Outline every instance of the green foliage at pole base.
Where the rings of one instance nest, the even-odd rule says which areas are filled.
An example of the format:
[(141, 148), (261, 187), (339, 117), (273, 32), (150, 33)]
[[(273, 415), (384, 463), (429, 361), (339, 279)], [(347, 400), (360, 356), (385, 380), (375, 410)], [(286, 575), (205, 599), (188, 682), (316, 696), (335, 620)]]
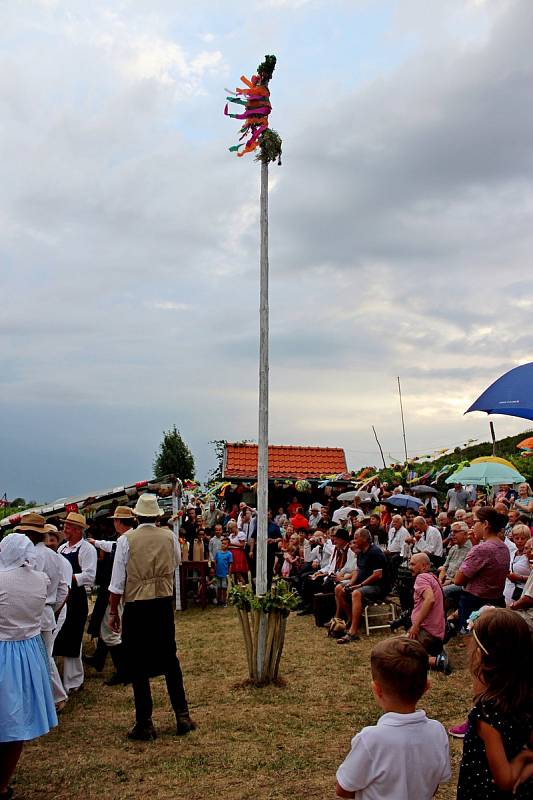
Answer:
[(228, 602), (240, 609), (247, 611), (260, 611), (267, 613), (274, 611), (279, 611), (283, 616), (287, 617), (291, 611), (295, 610), (299, 602), (299, 597), (288, 585), (285, 580), (280, 580), (273, 584), (270, 590), (264, 596), (256, 596), (252, 587), (249, 583), (245, 586), (234, 584), (228, 593)]
[[(256, 686), (263, 686), (274, 683), (279, 684), (279, 668), (284, 644), (287, 619), (290, 613), (298, 604), (298, 597), (288, 586), (285, 581), (280, 580), (263, 596), (256, 596), (252, 586), (231, 586), (228, 595), (229, 602), (236, 608), (243, 634), (249, 673), (249, 682)], [(262, 649), (259, 644), (262, 629), (264, 636)]]

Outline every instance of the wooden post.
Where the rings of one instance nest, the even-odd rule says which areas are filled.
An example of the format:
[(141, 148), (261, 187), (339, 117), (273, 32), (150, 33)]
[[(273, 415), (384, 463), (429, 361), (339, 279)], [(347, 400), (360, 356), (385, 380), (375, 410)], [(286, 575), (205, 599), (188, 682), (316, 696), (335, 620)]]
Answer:
[(496, 441), (494, 425), (492, 421), (489, 421), (490, 430), (491, 434), (492, 442), (492, 455), (496, 457)]
[(375, 428), (372, 424), (372, 429), (373, 431), (380, 451), (384, 469), (386, 469), (386, 463), (384, 457), (383, 451), (376, 432)]
[[(268, 288), (269, 267), (268, 254), (268, 162), (262, 160), (261, 167), (260, 217), (260, 337), (259, 370), (259, 401), (257, 518), (256, 567), (256, 595), (264, 595), (267, 590), (267, 544), (268, 522), (268, 444), (269, 376), (269, 321)], [(263, 677), (267, 624), (267, 615), (261, 614), (258, 636), (257, 659), (257, 674), (260, 681)]]
[(408, 459), (405, 429), (403, 409), (400, 379), (399, 375), (397, 379), (398, 383), (399, 397), (400, 405), (402, 426), (404, 446), (405, 456), (405, 462), (407, 465)]

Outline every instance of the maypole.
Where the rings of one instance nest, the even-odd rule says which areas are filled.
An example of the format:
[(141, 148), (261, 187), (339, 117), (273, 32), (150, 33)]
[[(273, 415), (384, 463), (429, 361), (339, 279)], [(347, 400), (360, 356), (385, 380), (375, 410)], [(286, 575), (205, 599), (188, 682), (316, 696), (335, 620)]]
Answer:
[[(224, 114), (243, 121), (240, 138), (244, 143), (229, 148), (231, 152), (237, 152), (239, 158), (258, 149), (256, 160), (261, 163), (260, 204), (260, 300), (259, 381), (258, 458), (256, 568), (256, 580), (255, 593), (258, 598), (264, 597), (268, 591), (267, 570), (268, 503), (268, 447), (269, 385), (269, 316), (268, 293), (269, 266), (268, 249), (268, 166), (270, 161), (281, 163), (281, 137), (268, 127), (268, 117), (271, 111), (269, 84), (276, 64), (275, 56), (267, 54), (251, 80), (241, 77), (244, 87), (240, 87), (228, 97), (228, 101), (245, 107), (242, 114), (230, 114), (226, 105)], [(258, 607), (253, 622), (254, 635), (249, 656), (250, 676), (258, 683), (268, 682), (273, 669), (278, 667), (266, 648), (272, 638), (268, 614)], [(245, 630), (247, 646), (250, 639)]]

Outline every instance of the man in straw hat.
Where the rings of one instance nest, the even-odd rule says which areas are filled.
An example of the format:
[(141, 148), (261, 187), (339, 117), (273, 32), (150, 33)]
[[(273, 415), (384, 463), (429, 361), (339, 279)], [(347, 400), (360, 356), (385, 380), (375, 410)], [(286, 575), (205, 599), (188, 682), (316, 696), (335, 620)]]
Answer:
[(52, 655), (54, 640), (54, 633), (57, 627), (57, 622), (56, 618), (67, 599), (69, 591), (70, 579), (66, 580), (62, 563), (64, 559), (46, 546), (45, 541), (48, 527), (44, 517), (34, 512), (30, 512), (22, 516), (20, 524), (15, 527), (13, 531), (25, 534), (34, 546), (31, 556), (31, 562), (34, 569), (45, 573), (49, 579), (46, 602), (41, 619), (41, 634), (49, 660), (49, 668), (54, 700), (57, 708), (62, 708), (68, 699)]
[[(109, 652), (116, 670), (109, 680), (105, 681), (105, 685), (112, 686), (127, 682), (122, 657), (121, 639), (120, 634), (111, 629), (109, 622), (109, 586), (116, 548), (117, 540), (97, 540), (91, 538), (87, 540), (101, 552), (97, 575), (98, 591), (87, 632), (93, 637), (97, 637), (97, 644), (92, 657), (83, 657), (83, 662), (91, 666), (98, 672), (102, 672)], [(127, 506), (117, 506), (111, 519), (118, 539), (137, 525), (132, 509)], [(119, 613), (123, 609), (119, 605)]]
[(83, 634), (88, 612), (87, 589), (91, 588), (95, 580), (97, 561), (96, 549), (83, 538), (83, 533), (87, 526), (85, 516), (76, 512), (70, 512), (65, 519), (63, 531), (66, 540), (58, 549), (58, 553), (69, 561), (72, 567), (73, 575), (67, 605), (67, 615), (63, 626), (55, 641), (54, 648), (54, 656), (64, 656), (63, 683), (67, 693), (78, 691), (83, 686), (84, 673), (81, 655)]
[(179, 543), (168, 528), (161, 528), (156, 524), (162, 514), (154, 494), (141, 494), (134, 510), (139, 523), (138, 528), (125, 534), (118, 539), (110, 586), (110, 626), (118, 632), (121, 626), (118, 609), (121, 598), (124, 602), (122, 625), (122, 641), (124, 658), (133, 689), (137, 721), (127, 737), (137, 740), (151, 740), (157, 738), (152, 719), (152, 700), (149, 678), (164, 675), (171, 704), (176, 716), (176, 734), (181, 735), (187, 734), (196, 727), (189, 714), (180, 665), (176, 651), (173, 604), (173, 581), (175, 568), (180, 561)]

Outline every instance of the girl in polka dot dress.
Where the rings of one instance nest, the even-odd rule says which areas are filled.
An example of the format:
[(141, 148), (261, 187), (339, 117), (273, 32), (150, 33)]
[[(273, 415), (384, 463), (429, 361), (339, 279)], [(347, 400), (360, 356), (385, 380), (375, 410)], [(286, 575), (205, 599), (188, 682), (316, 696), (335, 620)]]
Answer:
[(469, 716), (468, 727), (464, 740), (457, 795), (458, 800), (486, 800), (512, 798), (533, 799), (533, 641), (528, 626), (520, 616), (511, 610), (492, 608), (483, 611), (475, 622), (472, 631), (471, 671), (473, 678), (475, 705)]

